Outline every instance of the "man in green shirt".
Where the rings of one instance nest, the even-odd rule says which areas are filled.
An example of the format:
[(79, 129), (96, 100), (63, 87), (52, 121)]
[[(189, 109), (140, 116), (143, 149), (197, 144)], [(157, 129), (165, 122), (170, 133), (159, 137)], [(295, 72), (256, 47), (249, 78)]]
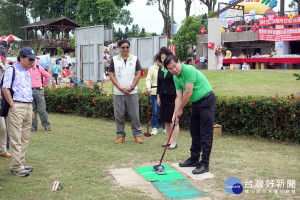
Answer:
[[(192, 104), (192, 113), (190, 119), (190, 132), (192, 139), (192, 143), (190, 149), (191, 153), (191, 157), (184, 162), (178, 164), (181, 167), (190, 167), (192, 166), (197, 167), (192, 172), (195, 174), (201, 174), (209, 171), (209, 159), (211, 152), (213, 140), (213, 127), (214, 123), (215, 101), (215, 95), (212, 90), (212, 88), (204, 75), (194, 67), (190, 65), (181, 64), (176, 56), (170, 55), (164, 61), (164, 66), (175, 76), (173, 76), (176, 88), (176, 92), (175, 109), (173, 115), (172, 122), (178, 124), (179, 122), (179, 118), (182, 114), (184, 106), (190, 101)], [(200, 155), (201, 153), (201, 160), (199, 163)]]

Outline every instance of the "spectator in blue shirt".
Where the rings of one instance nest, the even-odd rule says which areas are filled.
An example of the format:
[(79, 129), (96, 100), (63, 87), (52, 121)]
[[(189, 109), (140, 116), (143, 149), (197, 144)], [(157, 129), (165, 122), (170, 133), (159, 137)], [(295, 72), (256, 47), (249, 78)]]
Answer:
[[(7, 101), (10, 106), (9, 111), (7, 117), (7, 128), (10, 139), (10, 150), (12, 157), (10, 168), (11, 173), (17, 176), (24, 177), (29, 176), (29, 173), (34, 169), (30, 166), (25, 166), (25, 154), (29, 143), (29, 139), (31, 131), (32, 119), (33, 118), (32, 105), (33, 97), (31, 85), (32, 83), (31, 77), (28, 70), (34, 66), (36, 56), (34, 55), (34, 51), (29, 47), (23, 47), (20, 51), (17, 63), (13, 66), (8, 68), (4, 76), (3, 87), (3, 93)], [(13, 73), (15, 74), (13, 83), (12, 81)]]
[(59, 63), (60, 62), (56, 61), (56, 65), (53, 66), (53, 77), (55, 77), (56, 84), (58, 84), (58, 76), (60, 68)]

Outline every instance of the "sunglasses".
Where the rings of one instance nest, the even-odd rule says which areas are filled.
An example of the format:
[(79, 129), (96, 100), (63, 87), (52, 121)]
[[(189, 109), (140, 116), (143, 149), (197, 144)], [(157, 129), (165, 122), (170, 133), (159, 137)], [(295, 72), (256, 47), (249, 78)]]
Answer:
[(127, 46), (124, 46), (120, 48), (124, 49), (129, 49), (131, 47)]

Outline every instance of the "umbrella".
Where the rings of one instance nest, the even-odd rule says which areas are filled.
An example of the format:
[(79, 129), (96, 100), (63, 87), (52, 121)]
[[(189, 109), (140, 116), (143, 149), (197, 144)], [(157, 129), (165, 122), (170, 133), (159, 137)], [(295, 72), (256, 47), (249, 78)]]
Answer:
[(21, 39), (13, 35), (10, 35), (6, 37), (3, 41), (7, 42), (8, 44), (8, 42), (21, 41)]

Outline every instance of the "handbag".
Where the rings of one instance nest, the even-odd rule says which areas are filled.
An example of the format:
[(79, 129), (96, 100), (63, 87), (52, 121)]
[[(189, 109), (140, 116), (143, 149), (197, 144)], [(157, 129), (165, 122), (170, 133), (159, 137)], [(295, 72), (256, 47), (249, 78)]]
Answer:
[[(2, 96), (1, 100), (0, 115), (2, 117), (6, 117), (8, 114), (10, 106), (8, 102), (6, 100), (5, 96), (4, 96), (2, 88), (3, 85), (4, 75), (1, 81), (0, 87), (1, 91), (1, 98)], [(12, 65), (13, 70), (11, 86), (9, 89), (12, 97), (13, 99), (13, 97), (14, 91), (13, 93), (12, 87), (15, 77), (15, 69)]]

